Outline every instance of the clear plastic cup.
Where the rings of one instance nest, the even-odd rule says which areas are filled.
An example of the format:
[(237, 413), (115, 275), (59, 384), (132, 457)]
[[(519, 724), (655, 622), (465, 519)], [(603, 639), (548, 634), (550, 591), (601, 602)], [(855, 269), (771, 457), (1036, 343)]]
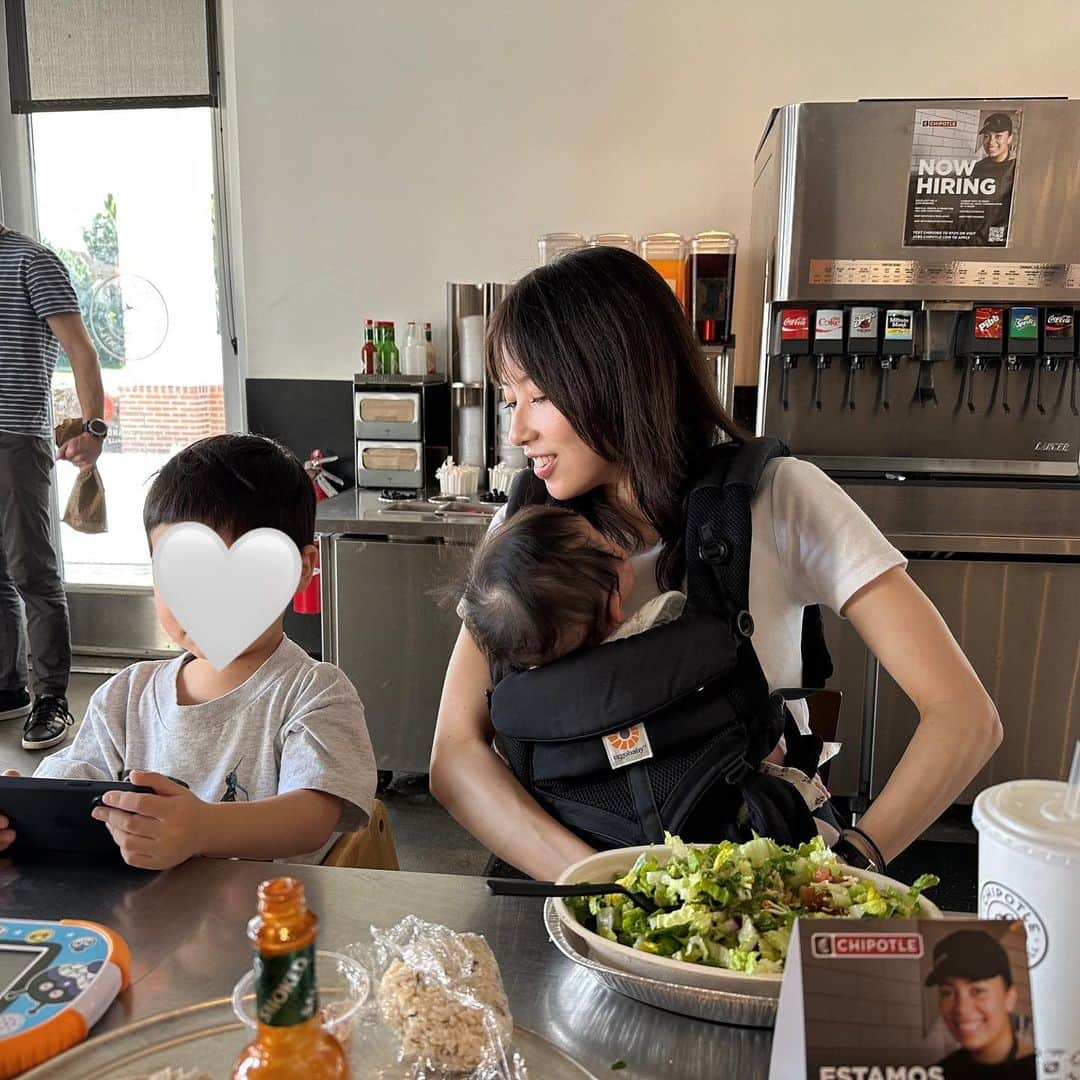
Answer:
[[(361, 1012), (368, 1003), (371, 986), (367, 970), (356, 960), (343, 954), (325, 950), (316, 950), (316, 971), (321, 1020), (323, 1029), (336, 1037), (343, 1046), (347, 1046), (352, 1029)], [(254, 970), (249, 970), (235, 985), (232, 995), (232, 1008), (238, 1019), (253, 1030), (258, 1026), (255, 1014)]]
[(1069, 786), (1062, 781), (1018, 780), (991, 787), (978, 795), (971, 814), (979, 835), (979, 917), (1017, 919), (1025, 923), (1034, 1019), (1034, 1032), (1041, 1076), (1064, 1079), (1068, 1074), (1066, 1065), (1080, 1061), (1080, 968), (1074, 951), (1080, 938), (1080, 910), (1075, 897), (1080, 878), (1080, 818), (1072, 816), (1068, 800)]

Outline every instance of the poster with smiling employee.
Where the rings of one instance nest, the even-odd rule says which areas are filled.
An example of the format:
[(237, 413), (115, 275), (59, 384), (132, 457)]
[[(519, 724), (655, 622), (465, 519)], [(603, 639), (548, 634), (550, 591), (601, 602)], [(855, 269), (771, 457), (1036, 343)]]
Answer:
[(925, 985), (937, 987), (939, 1015), (959, 1047), (940, 1062), (946, 1080), (1036, 1080), (1034, 1046), (1017, 1034), (1013, 1018), (1017, 1010), (1018, 991), (1005, 948), (985, 931), (966, 929), (957, 931), (939, 941), (933, 952), (933, 966)]

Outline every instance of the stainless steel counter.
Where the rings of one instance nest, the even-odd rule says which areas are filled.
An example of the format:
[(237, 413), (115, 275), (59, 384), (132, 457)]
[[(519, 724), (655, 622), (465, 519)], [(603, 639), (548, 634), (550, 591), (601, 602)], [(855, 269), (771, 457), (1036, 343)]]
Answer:
[[(456, 543), (474, 543), (484, 532), (490, 519), (490, 513), (451, 512), (431, 513), (395, 512), (389, 504), (380, 501), (378, 491), (353, 489), (321, 502), (317, 505), (316, 532), (323, 535), (346, 534), (361, 536), (400, 536), (406, 538), (439, 539)], [(495, 511), (497, 507), (487, 504), (469, 504), (475, 507)]]
[(733, 1076), (745, 1080), (766, 1080), (772, 1032), (712, 1024), (653, 1009), (604, 988), (560, 955), (546, 938), (540, 901), (489, 896), (480, 878), (197, 859), (159, 875), (122, 869), (0, 867), (0, 909), (7, 917), (81, 918), (100, 923), (121, 934), (132, 949), (133, 985), (118, 997), (94, 1031), (99, 1033), (169, 1009), (227, 995), (252, 960), (244, 925), (254, 912), (257, 883), (285, 871), (304, 881), (309, 903), (320, 919), (319, 946), (337, 951), (362, 938), (370, 925), (388, 926), (410, 913), (457, 930), (483, 933), (497, 956), (515, 1021), (549, 1039), (598, 1076), (606, 1076), (616, 1059), (628, 1063), (624, 1076), (640, 1080)]

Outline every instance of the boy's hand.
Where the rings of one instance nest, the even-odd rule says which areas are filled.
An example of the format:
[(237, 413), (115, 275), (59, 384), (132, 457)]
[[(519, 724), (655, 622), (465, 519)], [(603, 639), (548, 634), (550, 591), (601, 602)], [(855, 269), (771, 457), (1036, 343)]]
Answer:
[[(15, 840), (15, 833), (13, 829), (9, 828), (9, 820), (0, 812), (0, 851), (7, 849)], [(17, 770), (4, 770), (3, 775), (16, 777), (20, 775)]]
[(134, 770), (128, 776), (130, 783), (153, 788), (154, 794), (119, 791), (108, 791), (101, 797), (104, 805), (91, 811), (94, 818), (105, 822), (128, 865), (150, 869), (168, 869), (181, 863), (202, 851), (207, 804), (187, 789), (159, 773)]

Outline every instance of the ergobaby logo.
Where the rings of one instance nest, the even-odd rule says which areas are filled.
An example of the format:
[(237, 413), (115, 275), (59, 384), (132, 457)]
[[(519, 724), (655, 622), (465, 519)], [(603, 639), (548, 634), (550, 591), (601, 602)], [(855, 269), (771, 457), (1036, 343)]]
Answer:
[(637, 724), (617, 731), (603, 737), (603, 743), (611, 768), (616, 769), (641, 761), (653, 758), (653, 752), (645, 728), (643, 724)]

